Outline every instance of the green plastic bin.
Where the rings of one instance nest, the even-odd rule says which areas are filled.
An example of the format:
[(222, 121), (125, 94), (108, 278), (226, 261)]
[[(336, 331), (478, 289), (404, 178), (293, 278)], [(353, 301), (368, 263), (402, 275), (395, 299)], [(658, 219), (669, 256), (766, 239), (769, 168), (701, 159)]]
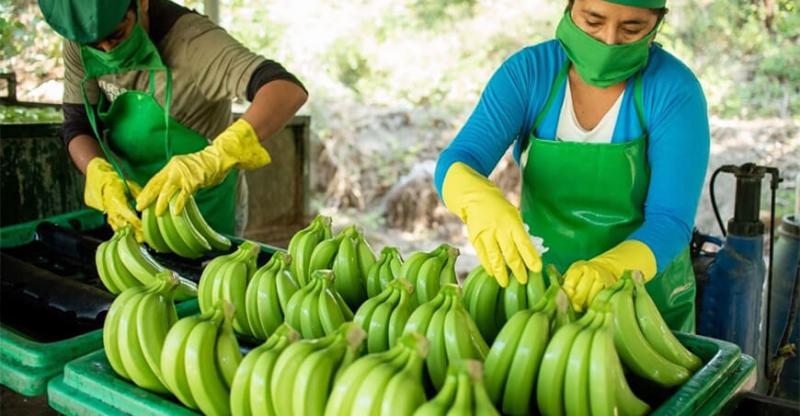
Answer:
[[(169, 398), (148, 392), (116, 376), (109, 364), (103, 351), (98, 351), (67, 364), (64, 373), (51, 381), (48, 387), (48, 399), (51, 407), (66, 415), (113, 415), (126, 414), (147, 416), (193, 414), (178, 402)], [(730, 343), (700, 336), (680, 334), (682, 342), (707, 364), (654, 411), (656, 415), (704, 415), (716, 413), (735, 392), (753, 370), (754, 366), (753, 359), (741, 354), (738, 347)]]
[[(38, 396), (46, 393), (48, 381), (63, 370), (64, 365), (68, 362), (96, 350), (102, 349), (102, 329), (95, 330), (70, 338), (53, 342), (39, 342), (7, 325), (0, 324), (0, 383), (12, 390), (26, 396)], [(79, 230), (91, 230), (104, 225), (104, 217), (96, 210), (82, 210), (11, 226), (0, 229), (0, 247), (7, 248), (26, 244), (33, 241), (35, 229), (38, 224), (45, 221)], [(197, 313), (199, 309), (196, 299), (180, 303), (176, 308), (181, 316)]]

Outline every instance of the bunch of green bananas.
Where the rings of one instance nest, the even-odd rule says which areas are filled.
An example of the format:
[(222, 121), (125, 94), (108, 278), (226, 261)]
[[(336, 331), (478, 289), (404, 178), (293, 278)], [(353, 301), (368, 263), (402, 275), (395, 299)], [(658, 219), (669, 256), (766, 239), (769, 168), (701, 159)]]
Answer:
[(334, 273), (329, 270), (316, 270), (310, 276), (311, 282), (297, 291), (291, 297), (285, 308), (285, 318), (286, 322), (301, 333), (303, 337), (308, 339), (321, 337), (332, 333), (338, 329), (342, 323), (353, 320), (354, 314), (334, 287)]
[(337, 235), (321, 242), (314, 248), (309, 265), (309, 272), (312, 273), (317, 270), (332, 269), (336, 277), (335, 282), (336, 289), (341, 295), (352, 310), (356, 309), (367, 299), (366, 284), (367, 273), (376, 261), (374, 253), (361, 232), (354, 225), (344, 229)]
[(471, 416), (500, 416), (492, 403), (483, 384), (483, 365), (479, 361), (467, 359), (454, 362), (449, 366), (447, 376), (443, 387), (435, 397), (417, 409), (413, 416), (443, 416), (448, 415)]
[(368, 271), (366, 284), (367, 292), (367, 296), (371, 298), (376, 296), (384, 290), (391, 281), (398, 277), (403, 263), (402, 257), (398, 249), (394, 247), (387, 246), (383, 248), (377, 261)]
[(170, 391), (186, 406), (212, 416), (230, 414), (230, 389), (242, 356), (232, 326), (235, 309), (230, 303), (224, 302), (212, 308), (209, 312), (181, 319), (170, 329), (163, 346), (160, 363), (164, 383)]
[(635, 281), (631, 274), (625, 274), (617, 284), (606, 290), (602, 299), (608, 297), (614, 315), (613, 324), (614, 344), (625, 366), (641, 377), (666, 387), (673, 387), (684, 383), (702, 364), (699, 358), (686, 349), (674, 336), (667, 326), (644, 287), (638, 274)]
[[(158, 281), (156, 274), (166, 269), (152, 258), (145, 247), (137, 242), (129, 225), (118, 230), (110, 240), (102, 242), (96, 249), (95, 258), (95, 263), (100, 280), (111, 293), (118, 294), (129, 288), (152, 284)], [(183, 300), (195, 297), (197, 293), (197, 286), (194, 282), (176, 275), (180, 285), (176, 289), (175, 299)]]
[(536, 395), (540, 412), (544, 415), (644, 415), (650, 411), (649, 405), (637, 398), (631, 390), (625, 378), (621, 364), (613, 343), (612, 331), (613, 315), (605, 302), (596, 300), (580, 319), (561, 328), (554, 334), (545, 351), (539, 371)]
[(293, 260), (291, 264), (291, 272), (301, 287), (306, 285), (310, 279), (309, 267), (312, 254), (315, 248), (319, 243), (332, 237), (332, 231), (331, 227), (332, 219), (326, 216), (318, 215), (309, 226), (296, 233), (292, 238), (288, 246), (288, 253)]
[(462, 304), (461, 295), (461, 289), (455, 284), (445, 284), (436, 296), (430, 301), (421, 305), (412, 313), (404, 329), (404, 333), (416, 332), (425, 335), (430, 344), (429, 353), (426, 360), (426, 366), (428, 377), (432, 384), (437, 390), (441, 388), (444, 382), (449, 363), (455, 360), (473, 358), (483, 361), (489, 350), (474, 322)]
[(414, 286), (418, 304), (426, 303), (435, 297), (439, 291), (441, 286), (447, 284), (457, 284), (457, 279), (455, 268), (455, 263), (459, 253), (459, 249), (443, 244), (429, 252), (417, 252), (412, 254), (402, 266), (398, 276), (409, 280)]
[[(481, 265), (470, 272), (464, 282), (464, 303), (485, 339), (490, 342), (494, 339), (500, 329), (517, 311), (527, 309), (531, 307), (541, 300), (545, 292), (545, 282), (541, 273), (528, 272), (528, 280), (527, 284), (521, 284), (515, 279), (510, 279), (509, 285), (505, 288), (500, 287), (495, 278), (488, 274)], [(554, 267), (549, 267), (548, 274), (550, 282), (555, 280), (553, 273), (558, 274)]]
[(213, 230), (205, 220), (199, 210), (192, 196), (187, 201), (184, 209), (180, 214), (176, 214), (175, 203), (175, 198), (169, 203), (169, 212), (163, 213), (160, 217), (155, 215), (155, 204), (151, 205), (142, 212), (142, 226), (145, 242), (156, 251), (162, 253), (171, 252), (183, 257), (194, 259), (200, 257), (213, 250), (220, 251), (227, 251), (231, 245), (230, 240)]
[[(537, 377), (544, 353), (550, 339), (550, 335), (569, 320), (569, 300), (558, 284), (549, 286), (543, 297), (529, 309), (518, 310), (504, 325), (497, 336), (486, 359), (486, 387), (492, 402), (502, 409), (504, 414), (517, 415), (529, 415), (534, 404), (530, 402), (535, 392)], [(550, 379), (541, 378), (541, 383), (550, 384)]]
[(157, 273), (155, 282), (147, 286), (137, 286), (125, 290), (114, 300), (105, 319), (103, 331), (103, 343), (105, 352), (111, 366), (117, 374), (143, 388), (154, 392), (167, 393), (160, 367), (161, 354), (169, 329), (178, 320), (173, 297), (179, 281), (168, 271)]
[(270, 387), (275, 364), (280, 354), (290, 345), (300, 339), (300, 334), (286, 324), (281, 324), (263, 344), (250, 351), (244, 358), (237, 369), (231, 389), (230, 398), (231, 411), (233, 416), (248, 416), (252, 415), (269, 416), (277, 416), (273, 403)]
[(276, 252), (269, 261), (254, 274), (247, 287), (245, 294), (245, 312), (251, 331), (251, 335), (257, 339), (265, 339), (271, 334), (283, 323), (286, 309), (290, 298), (298, 290), (298, 286), (290, 272), (291, 257), (281, 252)]
[(256, 243), (249, 241), (245, 241), (231, 254), (216, 257), (205, 266), (201, 275), (198, 291), (198, 301), (201, 312), (206, 313), (223, 300), (232, 303), (238, 312), (234, 317), (233, 328), (239, 334), (250, 336), (254, 335), (248, 321), (245, 298), (247, 286), (257, 269), (257, 259), (260, 252), (260, 246)]
[(325, 410), (325, 416), (340, 416), (385, 415), (410, 416), (426, 399), (422, 379), (422, 365), (428, 351), (428, 341), (417, 332), (403, 335), (396, 345), (387, 351), (367, 355), (354, 362), (336, 380)]
[(270, 384), (270, 392), (276, 414), (290, 416), (310, 416), (323, 415), (328, 398), (335, 381), (341, 372), (353, 363), (363, 352), (364, 331), (354, 323), (350, 322), (341, 325), (337, 330), (322, 338), (303, 340), (289, 346), (280, 354), (275, 363)]
[(369, 353), (383, 352), (394, 346), (402, 334), (404, 328), (415, 306), (415, 299), (412, 295), (413, 289), (407, 280), (400, 278), (389, 283), (386, 288), (378, 296), (368, 299), (357, 311), (353, 321), (368, 332), (367, 347)]

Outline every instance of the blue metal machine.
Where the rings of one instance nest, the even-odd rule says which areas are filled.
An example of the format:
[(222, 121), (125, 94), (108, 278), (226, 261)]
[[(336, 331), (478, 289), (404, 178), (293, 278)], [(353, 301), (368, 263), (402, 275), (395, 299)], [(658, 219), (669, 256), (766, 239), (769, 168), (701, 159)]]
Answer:
[[(695, 233), (692, 245), (695, 272), (698, 278), (698, 333), (704, 335), (733, 342), (740, 346), (743, 352), (756, 358), (759, 362), (757, 392), (798, 400), (798, 360), (795, 353), (798, 335), (798, 270), (800, 266), (800, 241), (797, 222), (793, 216), (786, 216), (780, 226), (778, 242), (768, 245), (768, 268), (764, 258), (764, 242), (774, 242), (775, 193), (781, 180), (777, 169), (748, 163), (740, 166), (725, 165), (716, 170), (711, 179), (711, 200), (722, 234), (722, 238)], [(715, 181), (718, 173), (730, 173), (736, 177), (735, 214), (725, 227), (718, 212), (714, 190)], [(769, 238), (765, 240), (766, 227), (760, 218), (761, 184), (767, 174), (771, 176), (770, 185), (772, 200)], [(717, 251), (707, 251), (708, 243), (718, 247)]]

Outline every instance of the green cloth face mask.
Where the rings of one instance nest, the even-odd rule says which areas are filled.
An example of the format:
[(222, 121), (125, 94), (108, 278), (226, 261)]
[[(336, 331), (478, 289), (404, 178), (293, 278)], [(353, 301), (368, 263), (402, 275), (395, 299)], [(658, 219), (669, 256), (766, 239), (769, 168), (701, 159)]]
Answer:
[(85, 45), (81, 47), (81, 53), (84, 59), (89, 58), (98, 64), (114, 72), (113, 70), (155, 68), (162, 68), (163, 64), (157, 49), (150, 39), (147, 32), (137, 20), (129, 36), (111, 50), (107, 52), (91, 47)]
[(581, 78), (590, 85), (603, 88), (622, 82), (632, 76), (647, 64), (649, 54), (650, 42), (656, 34), (658, 26), (642, 39), (628, 44), (609, 45), (597, 40), (582, 30), (574, 23), (568, 9), (561, 20), (556, 31), (556, 37), (560, 42), (570, 60), (574, 65)]

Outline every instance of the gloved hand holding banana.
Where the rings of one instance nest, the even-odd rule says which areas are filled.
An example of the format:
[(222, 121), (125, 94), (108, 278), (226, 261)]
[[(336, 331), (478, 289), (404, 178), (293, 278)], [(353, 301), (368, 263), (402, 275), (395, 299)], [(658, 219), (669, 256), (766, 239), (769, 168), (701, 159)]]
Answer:
[[(86, 168), (86, 180), (84, 194), (84, 201), (88, 206), (107, 213), (107, 221), (115, 232), (129, 223), (134, 230), (137, 241), (142, 242), (143, 238), (141, 221), (133, 207), (129, 204), (124, 184), (122, 180), (108, 161), (100, 157), (92, 158)], [(134, 198), (138, 195), (141, 189), (135, 182), (127, 181), (127, 185)]]
[(181, 213), (186, 202), (198, 189), (213, 186), (221, 183), (232, 168), (253, 169), (266, 165), (271, 161), (269, 154), (260, 143), (252, 125), (240, 118), (214, 139), (210, 145), (198, 152), (175, 156), (155, 175), (150, 179), (137, 198), (137, 210), (142, 211), (154, 202), (156, 203), (156, 215), (160, 216), (166, 211), (172, 198), (176, 198), (175, 202), (176, 214)]
[(510, 268), (515, 278), (522, 284), (527, 282), (529, 276), (525, 269), (540, 273), (542, 266), (541, 259), (524, 227), (520, 213), (504, 196), (502, 192), (489, 180), (463, 163), (458, 162), (450, 166), (444, 180), (442, 194), (445, 205), (452, 212), (459, 216), (468, 228), (468, 237), (475, 249), (482, 265), (498, 282), (503, 287), (507, 287), (509, 282), (507, 268)]
[(564, 283), (563, 288), (571, 300), (574, 309), (581, 312), (594, 298), (600, 291), (615, 284), (626, 270), (638, 270), (643, 273), (645, 281), (652, 279), (656, 273), (656, 261), (652, 250), (645, 244), (636, 240), (626, 240), (609, 250), (587, 261), (576, 261), (568, 269), (564, 276)]

